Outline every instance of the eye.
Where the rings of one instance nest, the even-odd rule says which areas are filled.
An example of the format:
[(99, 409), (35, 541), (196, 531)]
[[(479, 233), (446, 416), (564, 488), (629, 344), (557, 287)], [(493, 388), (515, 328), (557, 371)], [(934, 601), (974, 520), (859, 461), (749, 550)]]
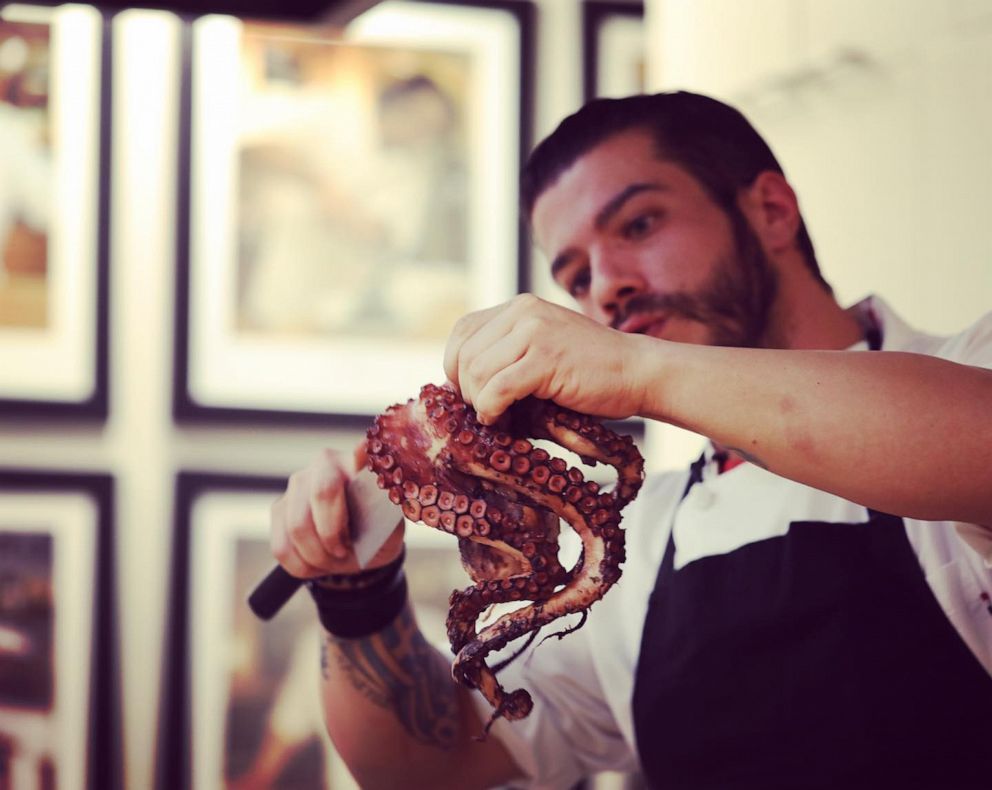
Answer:
[(660, 217), (659, 212), (651, 212), (638, 215), (623, 225), (621, 231), (624, 238), (628, 240), (635, 241), (647, 235), (654, 227)]
[(590, 282), (590, 271), (587, 266), (575, 272), (566, 284), (566, 289), (573, 298), (579, 299), (588, 293)]

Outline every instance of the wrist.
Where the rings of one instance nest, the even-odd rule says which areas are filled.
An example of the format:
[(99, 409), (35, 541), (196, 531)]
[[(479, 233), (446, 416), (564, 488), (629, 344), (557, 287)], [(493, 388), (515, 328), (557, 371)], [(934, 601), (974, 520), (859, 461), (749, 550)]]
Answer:
[(385, 628), (399, 615), (406, 603), (407, 595), (407, 582), (402, 568), (404, 557), (402, 553), (388, 565), (355, 574), (335, 574), (311, 580), (306, 584), (316, 605), (319, 620), (326, 631), (336, 638), (355, 639), (369, 636)]
[(674, 422), (673, 394), (677, 380), (680, 366), (673, 359), (679, 344), (645, 335), (628, 335), (631, 342), (631, 375), (628, 381), (638, 406), (635, 414), (643, 418)]
[(405, 550), (402, 546), (399, 554), (391, 561), (381, 566), (374, 568), (369, 568), (350, 573), (329, 574), (311, 579), (308, 584), (323, 590), (344, 592), (368, 590), (377, 588), (395, 577), (405, 560)]

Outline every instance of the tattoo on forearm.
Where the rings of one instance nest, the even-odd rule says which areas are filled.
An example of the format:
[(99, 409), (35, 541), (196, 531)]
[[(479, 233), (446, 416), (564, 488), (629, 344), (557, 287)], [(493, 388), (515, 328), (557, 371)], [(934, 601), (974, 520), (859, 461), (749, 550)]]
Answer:
[(455, 746), (459, 729), (459, 713), (457, 692), (446, 664), (418, 630), (410, 609), (406, 608), (392, 625), (372, 636), (360, 639), (341, 639), (325, 634), (321, 647), (321, 666), (323, 677), (328, 679), (332, 670), (328, 653), (333, 648), (337, 655), (337, 665), (355, 689), (376, 705), (391, 710), (406, 730), (419, 741), (446, 750)]
[(740, 448), (727, 446), (726, 449), (731, 452), (735, 453), (747, 462), (751, 463), (763, 469), (767, 470), (768, 466), (760, 459), (755, 455), (747, 451)]
[(328, 639), (327, 641), (326, 635), (321, 638), (320, 645), (320, 658), (321, 674), (325, 682), (329, 677)]

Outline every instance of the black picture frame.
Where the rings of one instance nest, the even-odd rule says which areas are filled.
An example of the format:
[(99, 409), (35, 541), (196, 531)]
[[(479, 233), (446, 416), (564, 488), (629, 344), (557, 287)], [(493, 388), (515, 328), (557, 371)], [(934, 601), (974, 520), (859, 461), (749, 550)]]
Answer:
[(170, 591), (162, 674), (159, 736), (157, 750), (155, 786), (160, 790), (176, 790), (193, 787), (191, 694), (193, 663), (190, 653), (191, 577), (193, 510), (199, 497), (212, 491), (248, 494), (266, 491), (274, 500), (285, 487), (288, 479), (275, 476), (229, 474), (212, 472), (180, 471), (176, 477)]
[[(608, 51), (608, 45), (604, 37), (604, 30), (613, 22), (644, 22), (644, 5), (640, 2), (607, 2), (603, 0), (586, 0), (582, 5), (583, 79), (583, 94), (585, 102), (603, 96), (607, 87), (601, 84), (600, 73), (600, 66), (614, 54)], [(631, 93), (641, 92), (643, 87), (632, 84), (628, 88), (620, 92)]]
[[(45, 589), (49, 614), (38, 617), (39, 605), (19, 613), (13, 605), (0, 603), (0, 623), (6, 624), (7, 648), (0, 661), (11, 686), (0, 688), (0, 747), (0, 781), (8, 779), (19, 770), (49, 778), (59, 787), (59, 770), (68, 771), (90, 790), (114, 790), (123, 787), (122, 773), (121, 706), (115, 582), (114, 479), (108, 474), (0, 467), (0, 540), (4, 540), (7, 560), (0, 584), (11, 592), (19, 583), (28, 590), (21, 603)], [(40, 720), (51, 735), (46, 764), (33, 765), (30, 754), (16, 758), (20, 728), (30, 726), (36, 740)], [(80, 643), (73, 631), (74, 615), (89, 620), (89, 641)], [(24, 649), (47, 643), (47, 647), (19, 659), (16, 646), (20, 624)], [(3, 694), (19, 697), (4, 707)], [(18, 671), (36, 682), (17, 680)], [(37, 691), (24, 697), (25, 689), (34, 685)], [(7, 595), (5, 600), (18, 600), (18, 595)]]
[[(238, 423), (358, 427), (366, 425), (370, 417), (391, 403), (413, 394), (423, 383), (443, 377), (441, 366), (442, 336), (428, 348), (420, 343), (416, 364), (413, 356), (397, 355), (389, 338), (364, 345), (345, 339), (341, 358), (352, 362), (338, 365), (321, 363), (329, 357), (293, 355), (291, 343), (284, 345), (291, 353), (255, 355), (242, 344), (238, 352), (229, 351), (236, 345), (218, 338), (234, 324), (206, 305), (223, 303), (224, 296), (211, 287), (197, 285), (206, 269), (201, 261), (223, 258), (198, 254), (213, 239), (202, 228), (218, 228), (218, 223), (204, 223), (204, 195), (202, 161), (216, 162), (224, 157), (203, 157), (201, 149), (207, 148), (197, 130), (211, 127), (197, 113), (198, 64), (195, 26), (205, 22), (186, 22), (182, 33), (183, 61), (180, 98), (179, 185), (173, 411), (175, 421), (185, 423)], [(485, 287), (466, 287), (469, 310), (499, 302), (529, 288), (529, 240), (517, 207), (517, 174), (530, 146), (533, 117), (534, 49), (534, 7), (525, 0), (441, 0), (437, 2), (383, 3), (369, 13), (399, 8), (405, 13), (450, 15), (453, 20), (467, 13), (493, 15), (490, 22), (504, 39), (509, 25), (514, 49), (511, 67), (520, 77), (505, 89), (517, 118), (511, 133), (501, 138), (512, 158), (509, 181), (490, 224), (473, 219), (473, 233), (506, 217), (504, 239), (515, 234), (517, 243), (508, 245), (505, 255), (516, 259), (503, 274), (491, 274), (500, 267), (484, 265), (493, 245), (470, 242), (481, 254), (472, 259), (472, 276)], [(218, 363), (209, 362), (203, 348), (217, 349)], [(476, 178), (478, 184), (501, 180), (507, 174), (500, 169), (500, 179)], [(472, 156), (479, 157), (484, 149), (474, 142)], [(365, 22), (368, 13), (357, 18), (350, 29)], [(282, 365), (285, 359), (286, 369), (278, 372), (269, 365)], [(311, 360), (298, 365), (291, 359)], [(505, 82), (505, 76), (487, 84)], [(393, 297), (403, 299), (402, 290)]]
[[(134, 9), (164, 10), (181, 15), (201, 15), (210, 13), (233, 14), (254, 18), (265, 18), (283, 21), (292, 20), (308, 23), (326, 21), (337, 24), (372, 6), (377, 0), (194, 0), (150, 0), (146, 2), (124, 2), (120, 0), (101, 0), (100, 8), (113, 13)], [(57, 6), (61, 4), (61, 0), (34, 0), (39, 5)]]
[(112, 40), (109, 15), (89, 6), (12, 5), (0, 11), (8, 14), (7, 24), (49, 25), (56, 32), (58, 44), (50, 47), (51, 73), (47, 96), (60, 107), (50, 133), (55, 143), (46, 156), (56, 184), (46, 205), (51, 217), (47, 231), (36, 236), (33, 267), (41, 266), (42, 272), (24, 278), (25, 290), (11, 295), (11, 311), (25, 308), (24, 294), (31, 294), (31, 318), (11, 318), (0, 326), (0, 366), (6, 374), (0, 382), (0, 416), (18, 418), (64, 418), (104, 420), (108, 415), (110, 195), (112, 76)]

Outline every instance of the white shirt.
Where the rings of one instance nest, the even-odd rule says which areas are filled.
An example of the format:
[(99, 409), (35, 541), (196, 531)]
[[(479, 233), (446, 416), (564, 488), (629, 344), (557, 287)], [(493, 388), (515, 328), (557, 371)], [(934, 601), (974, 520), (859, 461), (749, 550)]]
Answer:
[[(635, 501), (624, 512), (627, 552), (621, 580), (590, 611), (587, 623), (576, 633), (532, 647), (498, 676), (507, 691), (525, 687), (534, 699), (534, 709), (527, 718), (514, 722), (498, 719), (491, 732), (506, 744), (522, 769), (532, 778), (529, 787), (567, 788), (584, 776), (603, 771), (630, 771), (638, 769), (632, 714), (632, 693), (641, 637), (649, 599), (671, 529), (673, 533), (676, 569), (702, 557), (728, 553), (750, 543), (787, 533), (791, 521), (866, 522), (866, 508), (745, 463), (719, 475), (711, 452), (701, 480), (678, 505), (689, 471), (663, 474), (647, 480)], [(988, 672), (992, 675), (992, 615), (981, 593), (992, 593), (992, 532), (980, 527), (905, 519), (906, 533), (934, 595), (958, 633)], [(883, 334), (883, 350), (920, 353), (992, 369), (992, 313), (950, 339), (931, 336), (912, 330), (875, 296), (857, 305), (856, 309), (873, 314)], [(540, 638), (558, 631), (577, 620), (566, 618), (543, 628)], [(481, 695), (476, 695), (479, 712), (486, 721), (493, 711)]]

